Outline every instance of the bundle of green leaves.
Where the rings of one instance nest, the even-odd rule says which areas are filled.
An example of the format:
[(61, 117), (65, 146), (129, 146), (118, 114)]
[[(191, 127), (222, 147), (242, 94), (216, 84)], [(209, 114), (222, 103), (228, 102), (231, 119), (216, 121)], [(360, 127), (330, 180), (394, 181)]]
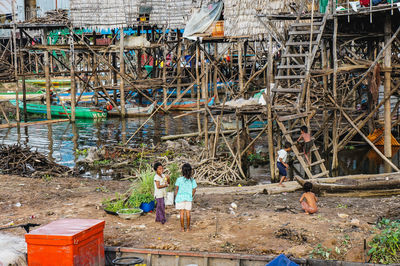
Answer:
[(371, 248), (368, 253), (368, 255), (371, 255), (371, 262), (385, 264), (400, 263), (400, 221), (392, 221), (389, 219), (382, 219), (376, 228), (380, 230), (369, 243), (369, 245)]

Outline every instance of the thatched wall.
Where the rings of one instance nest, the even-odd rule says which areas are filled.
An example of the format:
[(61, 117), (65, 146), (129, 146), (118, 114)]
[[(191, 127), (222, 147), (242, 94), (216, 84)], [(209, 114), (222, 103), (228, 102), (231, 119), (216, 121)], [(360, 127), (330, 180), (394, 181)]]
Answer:
[[(225, 36), (242, 36), (263, 37), (269, 32), (256, 16), (257, 14), (268, 14), (289, 13), (294, 11), (290, 8), (290, 4), (300, 5), (300, 0), (224, 0), (224, 17), (225, 21), (224, 26)], [(278, 30), (283, 33), (285, 24), (282, 22), (274, 22), (274, 24)]]
[(149, 17), (148, 24), (155, 26), (162, 27), (166, 26), (171, 29), (184, 28), (186, 23), (190, 17), (193, 8), (198, 4), (196, 0), (71, 0), (71, 21), (74, 26), (79, 27), (108, 28), (124, 26), (134, 26), (139, 24), (138, 19), (140, 12), (148, 11)]
[(121, 26), (126, 26), (125, 11), (124, 0), (70, 0), (70, 18), (73, 26), (77, 27), (98, 28), (113, 28)]

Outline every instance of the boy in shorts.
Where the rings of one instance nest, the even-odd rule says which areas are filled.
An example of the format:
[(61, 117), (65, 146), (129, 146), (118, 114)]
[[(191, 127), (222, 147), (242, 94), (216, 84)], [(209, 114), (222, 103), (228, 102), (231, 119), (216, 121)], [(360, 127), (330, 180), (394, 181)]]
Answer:
[(277, 166), (279, 170), (279, 175), (283, 177), (280, 180), (279, 185), (284, 186), (282, 183), (287, 180), (287, 171), (286, 171), (289, 166), (286, 162), (288, 153), (291, 149), (291, 144), (287, 142), (286, 142), (284, 146), (284, 149), (282, 149), (278, 151)]

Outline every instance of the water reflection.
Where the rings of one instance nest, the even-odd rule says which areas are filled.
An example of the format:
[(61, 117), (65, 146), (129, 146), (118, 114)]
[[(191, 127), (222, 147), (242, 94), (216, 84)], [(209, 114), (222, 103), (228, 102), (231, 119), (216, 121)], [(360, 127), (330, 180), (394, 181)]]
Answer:
[[(123, 143), (146, 121), (147, 117), (141, 118), (125, 118), (127, 119), (114, 118), (99, 120), (78, 120), (73, 124), (67, 122), (44, 125), (32, 125), (28, 127), (14, 128), (9, 128), (0, 130), (0, 143), (5, 144), (26, 143), (34, 149), (42, 153), (46, 154), (57, 162), (70, 167), (74, 167), (76, 162), (80, 157), (76, 150), (88, 149), (90, 147), (101, 147), (106, 144), (114, 144)], [(161, 136), (187, 133), (198, 132), (198, 114), (188, 115), (176, 119), (172, 118), (178, 113), (174, 113), (166, 115), (157, 114), (148, 121), (127, 146), (137, 146), (143, 143), (147, 143), (154, 142), (155, 144), (161, 141)], [(357, 147), (353, 150), (344, 150), (339, 153), (339, 169), (332, 175), (342, 175), (365, 174), (383, 173), (385, 169), (384, 161), (380, 158), (378, 154), (367, 146)], [(393, 147), (393, 164), (400, 165), (399, 147)], [(265, 166), (257, 171), (258, 175), (262, 175), (262, 179), (269, 179), (269, 167)], [(304, 175), (304, 171), (298, 165), (293, 168), (294, 174)], [(262, 137), (258, 144), (262, 146), (266, 151), (266, 141)], [(330, 169), (330, 164), (331, 158), (327, 157), (327, 169)], [(318, 172), (317, 169), (313, 169), (314, 174)], [(199, 124), (204, 124), (201, 120)]]
[[(0, 139), (2, 144), (27, 144), (36, 150), (47, 155), (59, 163), (73, 168), (80, 155), (75, 151), (94, 147), (100, 147), (106, 144), (113, 144), (124, 143), (136, 130), (140, 125), (146, 121), (147, 117), (140, 118), (128, 118), (124, 119), (114, 118), (99, 120), (78, 120), (74, 123), (65, 122), (52, 124), (32, 125), (28, 127), (14, 128), (9, 128), (0, 130)], [(164, 115), (156, 114), (149, 120), (132, 140), (128, 144), (128, 146), (137, 146), (142, 143), (159, 142), (162, 135), (189, 133), (197, 126), (196, 115), (190, 115), (176, 119), (172, 119), (175, 114)]]

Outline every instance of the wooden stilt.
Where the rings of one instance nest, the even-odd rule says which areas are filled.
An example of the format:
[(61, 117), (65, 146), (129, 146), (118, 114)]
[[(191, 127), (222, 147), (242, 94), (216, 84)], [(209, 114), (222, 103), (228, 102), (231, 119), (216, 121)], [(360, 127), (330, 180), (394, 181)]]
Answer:
[(182, 53), (182, 49), (181, 44), (182, 46), (182, 40), (180, 31), (178, 29), (177, 34), (177, 77), (178, 75), (177, 82), (177, 96), (179, 97), (181, 94), (181, 87), (182, 89), (181, 82), (181, 74), (182, 70), (181, 67)]
[(268, 42), (268, 55), (267, 82), (267, 86), (266, 95), (264, 92), (263, 96), (267, 104), (267, 117), (268, 129), (267, 133), (268, 147), (269, 160), (270, 168), (271, 182), (272, 180), (274, 182), (278, 180), (275, 178), (275, 164), (274, 147), (272, 131), (273, 127), (272, 115), (271, 100), (271, 94), (272, 84), (271, 86), (273, 73), (272, 69), (273, 65), (272, 50), (272, 39), (271, 35), (269, 35)]
[(122, 78), (125, 73), (125, 69), (124, 50), (124, 29), (122, 26), (120, 29), (120, 56), (119, 54), (120, 60), (120, 95), (121, 113), (121, 117), (124, 118), (126, 113), (125, 106), (125, 88), (124, 83), (125, 85), (124, 79)]
[(72, 33), (71, 32), (70, 39), (70, 66), (71, 86), (71, 118), (70, 116), (71, 122), (75, 122), (75, 116), (76, 94), (76, 90), (75, 71), (75, 60), (74, 45), (74, 41)]
[[(333, 97), (336, 102), (337, 96), (337, 70), (338, 66), (337, 59), (337, 34), (338, 24), (337, 17), (335, 17), (334, 20), (334, 29), (332, 45), (333, 71), (333, 79), (332, 83), (333, 89)], [(333, 154), (331, 169), (337, 169), (338, 165), (338, 137), (337, 135), (338, 131), (337, 127), (338, 115), (336, 110), (334, 110), (334, 117), (332, 131)]]
[[(218, 73), (218, 61), (216, 61), (214, 66), (213, 73), (213, 85), (215, 100), (216, 103), (219, 103), (219, 98), (217, 85)], [(219, 60), (217, 59), (218, 55), (218, 45), (216, 42), (214, 45), (214, 60)]]
[(242, 42), (238, 42), (237, 45), (238, 49), (238, 59), (239, 77), (239, 84), (240, 92), (243, 93), (244, 89), (243, 73), (242, 58), (242, 50), (243, 43)]
[(15, 91), (16, 101), (16, 121), (20, 123), (20, 114), (19, 103), (18, 84), (18, 65), (17, 54), (18, 48), (17, 50), (16, 31), (17, 30), (16, 23), (16, 11), (15, 2), (17, 1), (12, 1), (13, 26), (12, 33), (12, 34), (14, 53), (13, 51), (14, 59), (14, 71), (16, 83)]
[[(51, 118), (51, 98), (50, 94), (51, 84), (50, 78), (49, 59), (49, 53), (47, 49), (44, 52), (44, 66), (46, 85), (46, 103), (47, 115), (47, 119), (50, 120)], [(47, 31), (45, 28), (43, 32), (44, 38), (44, 43), (46, 47), (48, 45), (47, 38)]]
[[(392, 53), (391, 44), (389, 44), (385, 52), (384, 59), (384, 66), (385, 70), (384, 77), (384, 97), (388, 96), (389, 100), (386, 101), (384, 105), (384, 153), (386, 157), (390, 158), (392, 157), (392, 153), (391, 136), (392, 138), (391, 129), (391, 104), (390, 100), (391, 80), (391, 59)], [(391, 29), (391, 16), (387, 13), (384, 27), (385, 35), (385, 42), (388, 42), (390, 39), (392, 30)]]

